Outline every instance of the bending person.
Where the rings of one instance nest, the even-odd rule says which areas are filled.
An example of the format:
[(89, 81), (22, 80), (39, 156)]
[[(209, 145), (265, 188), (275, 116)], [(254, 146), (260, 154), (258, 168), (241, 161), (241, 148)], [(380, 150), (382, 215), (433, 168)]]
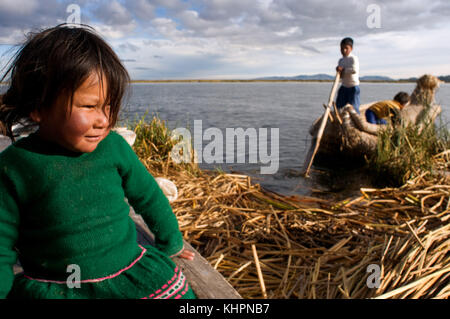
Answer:
[(366, 110), (365, 115), (366, 119), (368, 123), (377, 124), (387, 124), (386, 119), (391, 118), (392, 121), (398, 121), (399, 112), (406, 106), (410, 103), (410, 96), (405, 92), (400, 92), (395, 95), (394, 100), (386, 100), (375, 103), (370, 108)]

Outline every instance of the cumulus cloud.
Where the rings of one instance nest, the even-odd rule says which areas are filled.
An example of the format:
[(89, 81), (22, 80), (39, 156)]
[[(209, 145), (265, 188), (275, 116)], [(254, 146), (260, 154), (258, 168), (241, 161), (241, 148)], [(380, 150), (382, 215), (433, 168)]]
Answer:
[[(366, 69), (383, 72), (387, 69), (376, 68), (381, 51), (388, 56), (389, 64), (406, 63), (408, 58), (415, 63), (428, 52), (421, 44), (424, 38), (438, 40), (431, 44), (437, 62), (449, 47), (442, 41), (449, 29), (448, 14), (450, 10), (450, 2), (441, 0), (424, 1), (420, 0), (343, 0), (339, 1), (319, 0), (101, 0), (92, 1), (78, 0), (82, 13), (82, 22), (92, 25), (108, 40), (124, 61), (135, 60), (133, 64), (142, 75), (146, 68), (161, 75), (185, 77), (191, 72), (192, 76), (225, 75), (235, 76), (246, 73), (259, 74), (285, 73), (325, 72), (323, 65), (333, 65), (339, 56), (338, 47), (339, 40), (345, 36), (355, 37), (355, 50), (362, 55), (361, 63)], [(10, 43), (22, 38), (25, 31), (36, 27), (51, 26), (63, 21), (67, 18), (66, 7), (74, 0), (1, 0), (0, 5), (0, 42)], [(368, 9), (371, 4), (379, 8), (381, 28), (370, 28), (366, 22), (371, 13)]]
[(39, 4), (37, 0), (4, 0), (0, 2), (0, 12), (4, 13), (5, 15), (8, 14), (15, 16), (27, 16), (31, 14), (35, 11)]
[(153, 3), (146, 0), (130, 0), (132, 1), (128, 1), (127, 6), (132, 13), (139, 19), (144, 21), (150, 19), (154, 18), (156, 13), (155, 14), (156, 7), (157, 5)]
[(114, 1), (109, 1), (103, 5), (96, 8), (93, 12), (98, 19), (102, 22), (109, 25), (125, 25), (130, 24), (133, 20), (131, 13), (120, 3), (116, 0), (112, 0)]
[[(18, 44), (24, 41), (28, 32), (35, 32), (65, 22), (70, 13), (66, 11), (68, 5), (74, 2), (73, 0), (48, 0), (44, 1), (30, 0), (2, 0), (0, 3), (0, 42), (4, 44)], [(90, 21), (85, 19), (84, 24)], [(77, 1), (82, 4), (85, 1)]]

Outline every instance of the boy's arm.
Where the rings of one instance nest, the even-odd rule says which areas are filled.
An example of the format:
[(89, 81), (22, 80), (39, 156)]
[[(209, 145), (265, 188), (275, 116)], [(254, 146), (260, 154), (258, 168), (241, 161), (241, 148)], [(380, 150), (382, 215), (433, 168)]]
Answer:
[(174, 256), (180, 254), (183, 250), (183, 240), (176, 217), (172, 210), (168, 200), (151, 174), (150, 174), (129, 145), (121, 136), (116, 136), (118, 150), (122, 165), (120, 169), (120, 174), (122, 177), (124, 191), (129, 203), (134, 209), (137, 214), (140, 214), (152, 232), (155, 236), (155, 246), (160, 250), (170, 256)]
[(340, 73), (344, 70), (343, 60), (342, 58), (338, 60), (338, 64), (336, 68), (336, 71)]
[(13, 189), (13, 185), (6, 180), (4, 175), (0, 174), (0, 298), (6, 298), (10, 290), (11, 290), (14, 279), (13, 265), (17, 262), (17, 254), (14, 248), (18, 237), (19, 217), (19, 210), (12, 194)]

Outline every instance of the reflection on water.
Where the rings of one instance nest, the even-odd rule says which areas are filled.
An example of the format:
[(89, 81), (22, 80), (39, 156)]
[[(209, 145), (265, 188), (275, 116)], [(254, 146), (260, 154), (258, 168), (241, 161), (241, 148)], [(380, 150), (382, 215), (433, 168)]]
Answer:
[[(337, 193), (345, 195), (371, 184), (366, 172), (359, 170), (339, 172), (320, 169), (315, 165), (309, 179), (303, 178), (300, 174), (310, 142), (309, 128), (313, 121), (323, 113), (322, 104), (326, 102), (332, 86), (331, 82), (316, 83), (278, 82), (254, 82), (250, 83), (177, 83), (133, 84), (129, 101), (120, 114), (121, 124), (141, 118), (148, 111), (150, 116), (156, 114), (162, 119), (167, 121), (170, 128), (183, 127), (192, 131), (195, 120), (202, 120), (202, 129), (219, 128), (225, 137), (226, 128), (253, 128), (257, 129), (262, 128), (279, 128), (279, 168), (276, 174), (260, 175), (260, 167), (268, 165), (263, 163), (249, 164), (249, 148), (247, 143), (244, 154), (234, 154), (239, 158), (244, 158), (246, 163), (225, 164), (215, 163), (210, 164), (202, 163), (200, 168), (240, 172), (251, 175), (255, 181), (267, 188), (283, 194), (322, 194), (326, 196)], [(361, 83), (361, 102), (364, 103), (391, 98), (399, 91), (412, 92), (415, 84)], [(443, 107), (443, 123), (447, 124), (450, 96), (450, 84), (443, 84), (439, 90), (436, 99)], [(212, 140), (203, 140), (203, 149)], [(225, 152), (227, 142), (224, 138), (223, 148)], [(0, 93), (4, 90), (5, 86), (0, 86)]]
[[(260, 168), (263, 164), (249, 164), (249, 149), (248, 144), (245, 151), (246, 164), (223, 164), (216, 163), (210, 164), (201, 163), (200, 168), (240, 172), (251, 175), (255, 181), (270, 189), (283, 194), (303, 194), (320, 193), (325, 195), (338, 193), (344, 196), (348, 193), (357, 192), (360, 187), (370, 186), (371, 182), (364, 170), (345, 171), (341, 172), (325, 170), (315, 166), (309, 179), (303, 178), (300, 174), (310, 142), (309, 128), (312, 122), (323, 113), (322, 105), (328, 98), (332, 83), (260, 82), (251, 83), (166, 83), (133, 85), (133, 92), (128, 106), (122, 113), (123, 118), (133, 119), (142, 116), (147, 110), (152, 114), (158, 114), (162, 119), (167, 120), (171, 128), (180, 127), (193, 128), (194, 120), (202, 120), (203, 131), (211, 127), (219, 128), (225, 137), (225, 128), (279, 128), (279, 168), (276, 174), (260, 175)], [(399, 91), (412, 92), (415, 84), (361, 83), (361, 103), (368, 103), (373, 101), (392, 98)], [(444, 83), (438, 92), (437, 99), (443, 106), (444, 119), (448, 113), (449, 105), (444, 102), (450, 101), (450, 85)], [(203, 147), (212, 141), (203, 140)]]

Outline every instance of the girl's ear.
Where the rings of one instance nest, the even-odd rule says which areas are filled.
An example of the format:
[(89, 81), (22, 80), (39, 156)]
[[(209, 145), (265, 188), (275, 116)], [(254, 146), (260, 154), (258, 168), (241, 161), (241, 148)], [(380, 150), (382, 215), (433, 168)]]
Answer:
[(39, 111), (39, 110), (36, 109), (31, 112), (30, 113), (30, 117), (32, 120), (33, 121), (37, 123), (40, 123), (41, 119), (41, 115)]

